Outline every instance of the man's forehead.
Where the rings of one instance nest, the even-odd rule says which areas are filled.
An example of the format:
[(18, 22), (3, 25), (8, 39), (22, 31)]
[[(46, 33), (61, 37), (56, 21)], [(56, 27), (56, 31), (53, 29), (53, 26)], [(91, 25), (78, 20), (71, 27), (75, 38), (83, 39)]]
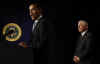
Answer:
[(29, 9), (36, 8), (37, 8), (37, 5), (35, 4), (31, 4), (30, 6), (29, 4)]

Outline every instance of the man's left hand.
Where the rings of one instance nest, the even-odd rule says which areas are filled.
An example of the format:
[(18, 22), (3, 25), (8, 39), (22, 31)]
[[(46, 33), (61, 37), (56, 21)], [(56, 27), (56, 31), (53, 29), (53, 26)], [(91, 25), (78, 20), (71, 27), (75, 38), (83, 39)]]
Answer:
[(78, 56), (74, 56), (73, 60), (75, 63), (79, 63), (80, 59)]

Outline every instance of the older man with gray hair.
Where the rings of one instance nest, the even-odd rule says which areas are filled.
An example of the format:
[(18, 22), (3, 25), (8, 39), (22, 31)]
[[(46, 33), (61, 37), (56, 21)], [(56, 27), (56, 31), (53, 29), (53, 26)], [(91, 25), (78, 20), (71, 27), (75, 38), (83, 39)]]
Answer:
[(91, 61), (95, 61), (92, 59), (94, 59), (93, 48), (94, 50), (94, 46), (93, 43), (94, 45), (93, 40), (94, 42), (93, 34), (92, 33), (88, 31), (88, 22), (84, 20), (79, 20), (78, 23), (78, 30), (80, 33), (80, 37), (79, 35), (78, 40), (76, 46), (75, 53), (73, 59), (73, 60), (75, 63), (76, 64), (95, 64)]

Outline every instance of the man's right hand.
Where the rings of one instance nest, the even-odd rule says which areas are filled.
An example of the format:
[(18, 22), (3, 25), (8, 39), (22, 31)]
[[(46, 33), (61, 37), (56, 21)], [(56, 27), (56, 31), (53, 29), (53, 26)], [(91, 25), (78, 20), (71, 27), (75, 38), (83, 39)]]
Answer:
[(26, 42), (21, 42), (17, 44), (20, 46), (25, 48), (29, 47), (24, 43)]

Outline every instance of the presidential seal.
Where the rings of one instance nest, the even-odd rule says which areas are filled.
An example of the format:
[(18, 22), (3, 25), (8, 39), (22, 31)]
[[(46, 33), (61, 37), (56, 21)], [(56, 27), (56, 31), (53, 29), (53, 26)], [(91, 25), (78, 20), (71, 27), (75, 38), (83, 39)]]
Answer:
[(11, 41), (12, 41), (12, 42), (17, 40), (21, 37), (22, 33), (22, 31), (19, 25), (15, 23), (10, 23), (6, 25), (5, 25), (3, 29), (3, 35), (4, 35), (6, 40)]

